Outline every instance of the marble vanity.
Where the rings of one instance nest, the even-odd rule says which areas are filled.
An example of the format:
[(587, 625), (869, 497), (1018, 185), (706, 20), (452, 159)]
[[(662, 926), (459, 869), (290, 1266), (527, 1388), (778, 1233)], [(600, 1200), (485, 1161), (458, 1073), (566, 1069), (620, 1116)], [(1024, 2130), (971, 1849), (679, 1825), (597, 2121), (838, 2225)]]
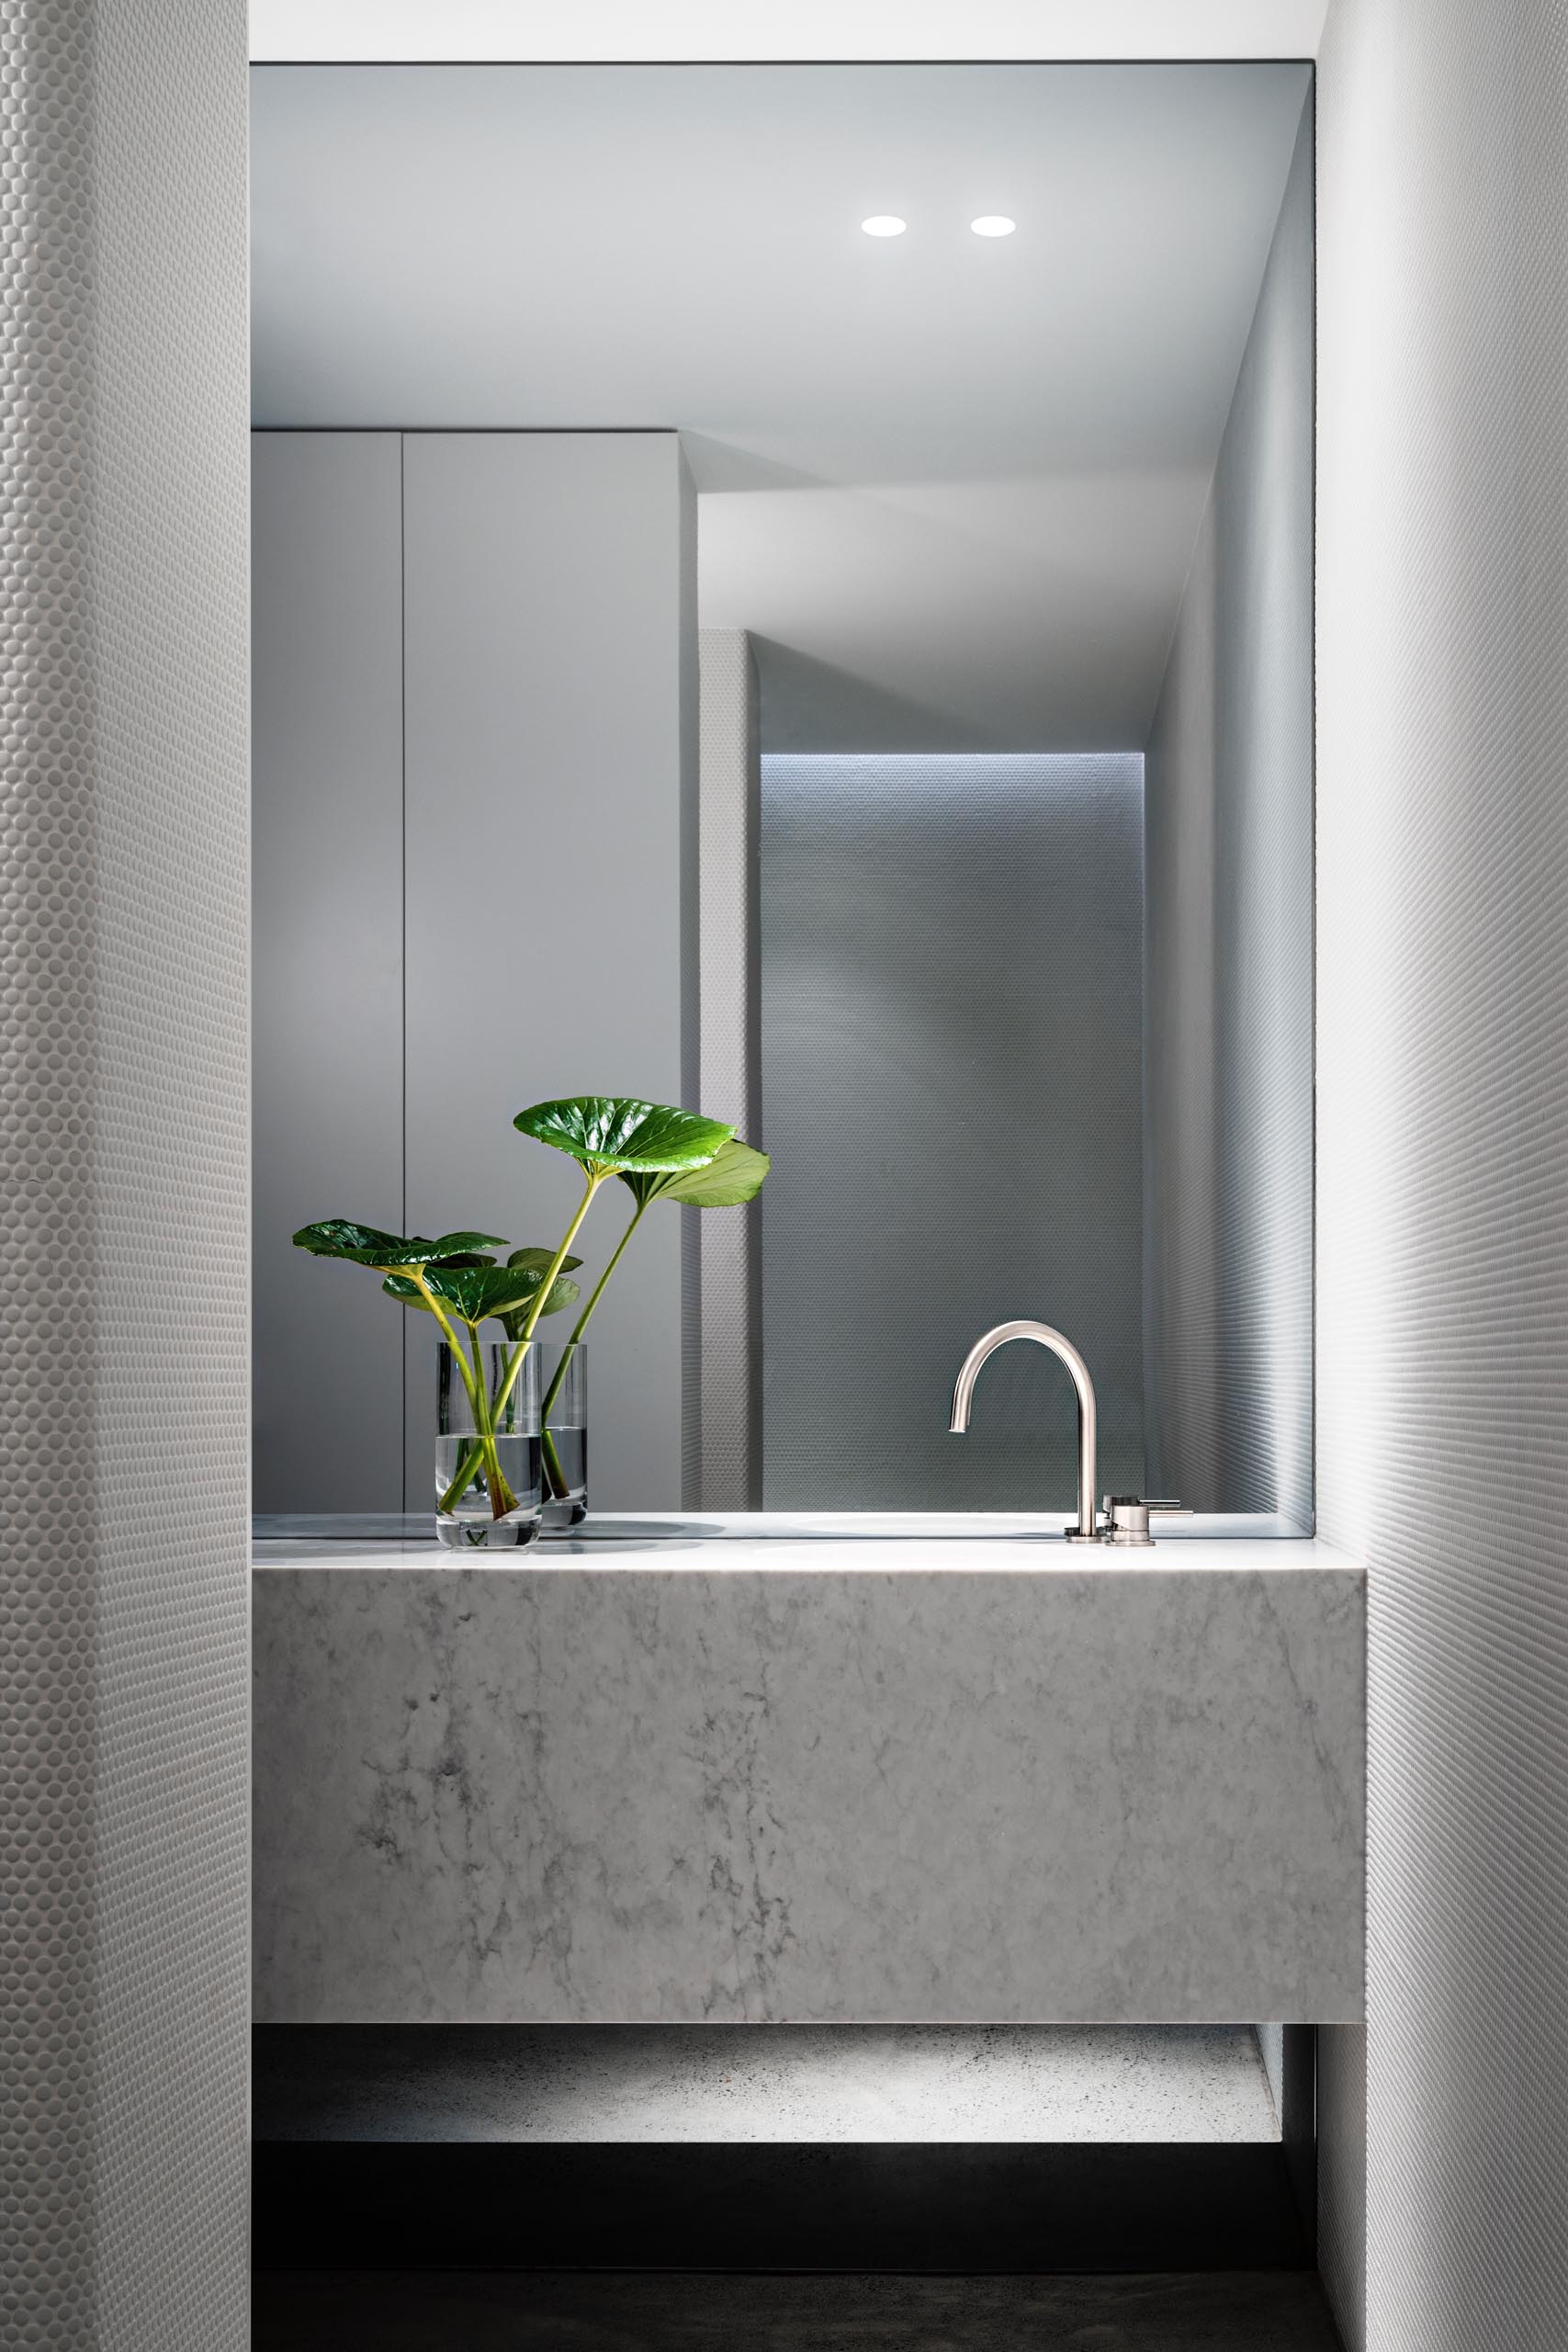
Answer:
[(583, 1540), (549, 1541), (505, 1566), (458, 1566), (431, 1545), (283, 1539), (259, 1544), (254, 1576), (256, 2018), (264, 2022), (1350, 2020), (1362, 2014), (1365, 1597), (1362, 1568), (1316, 1540), (1264, 1540), (1201, 1521), (1145, 1553), (1087, 1552), (1050, 1539), (1050, 1521), (594, 1521)]

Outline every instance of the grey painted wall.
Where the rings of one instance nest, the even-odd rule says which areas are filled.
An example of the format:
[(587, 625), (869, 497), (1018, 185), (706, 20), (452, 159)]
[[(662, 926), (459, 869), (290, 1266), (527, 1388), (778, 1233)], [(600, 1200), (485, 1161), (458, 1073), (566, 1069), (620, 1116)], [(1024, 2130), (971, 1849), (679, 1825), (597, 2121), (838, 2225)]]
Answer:
[[(349, 1269), (302, 1260), (286, 1237), (312, 1216), (349, 1214), (417, 1231), (474, 1224), (522, 1241), (556, 1241), (581, 1191), (573, 1163), (513, 1134), (513, 1112), (547, 1095), (604, 1091), (682, 1101), (693, 1051), (697, 707), (694, 492), (672, 434), (257, 435), (257, 1507), (265, 1510), (423, 1510), (430, 1504), (434, 1340)], [(679, 1508), (682, 1500), (681, 1221), (650, 1217), (593, 1325), (592, 1490), (602, 1508)], [(619, 1231), (621, 1194), (603, 1198), (581, 1250), (592, 1270)]]
[(1568, 1092), (1568, 21), (1553, 0), (1481, 9), (1467, 0), (1335, 0), (1320, 85), (1319, 600), (1319, 1509), (1324, 1532), (1370, 1562), (1370, 1965), (1367, 2035), (1325, 2037), (1323, 2257), (1349, 2344), (1379, 2352), (1556, 2352), (1568, 2310), (1568, 1192), (1562, 1139)]
[(402, 1480), (402, 1334), (377, 1285), (358, 1269), (315, 1261), (289, 1246), (299, 1226), (326, 1216), (355, 1216), (390, 1230), (404, 1230), (402, 910), (403, 845), (401, 435), (274, 433), (253, 438), (253, 899), (257, 975), (254, 1017), (254, 1509), (261, 1512), (397, 1510)]
[(1010, 1348), (983, 1374), (970, 1435), (946, 1434), (952, 1383), (964, 1351), (988, 1325), (1021, 1315), (1059, 1324), (1084, 1350), (1101, 1404), (1101, 1486), (1143, 1491), (1141, 1250), (1142, 761), (1136, 756), (774, 757), (762, 762), (762, 1089), (767, 1143), (775, 1162), (762, 1198), (765, 1317), (764, 1490), (769, 1508), (992, 1509), (1071, 1506), (1076, 1499), (1076, 1419), (1066, 1373), (1039, 1349)]
[(6, 420), (0, 492), (6, 616), (0, 656), (6, 773), (0, 808), (0, 1232), (7, 1274), (0, 1479), (0, 2337), (11, 2352), (240, 2352), (246, 2324), (248, 1740), (246, 1345), (246, 74), (244, 14), (182, 0), (58, 0), (47, 8), (5, 6), (6, 153), (0, 170), (0, 387)]
[(1149, 1484), (1202, 1510), (1279, 1512), (1305, 1529), (1312, 1524), (1313, 1041), (1313, 151), (1308, 105), (1177, 628), (1145, 760), (1145, 1335)]

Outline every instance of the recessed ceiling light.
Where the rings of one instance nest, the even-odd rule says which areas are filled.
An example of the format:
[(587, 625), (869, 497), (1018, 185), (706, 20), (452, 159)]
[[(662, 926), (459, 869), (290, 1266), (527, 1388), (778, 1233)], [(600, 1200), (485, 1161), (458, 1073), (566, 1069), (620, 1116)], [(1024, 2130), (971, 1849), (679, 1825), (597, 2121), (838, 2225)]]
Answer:
[(908, 224), (902, 218), (890, 215), (876, 215), (865, 219), (861, 224), (864, 233), (874, 237), (893, 237), (904, 233)]
[(982, 216), (973, 220), (971, 224), (973, 232), (983, 237), (997, 238), (1010, 235), (1016, 230), (1016, 221), (1005, 216)]

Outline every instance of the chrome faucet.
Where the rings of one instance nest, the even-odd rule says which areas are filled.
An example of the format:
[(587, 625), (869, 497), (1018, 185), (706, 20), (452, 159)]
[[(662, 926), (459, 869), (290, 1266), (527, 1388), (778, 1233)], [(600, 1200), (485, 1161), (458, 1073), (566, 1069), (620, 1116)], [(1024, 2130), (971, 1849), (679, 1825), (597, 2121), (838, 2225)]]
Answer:
[(1018, 1320), (998, 1325), (976, 1342), (963, 1362), (954, 1387), (950, 1432), (960, 1435), (967, 1430), (974, 1390), (979, 1372), (989, 1356), (1002, 1345), (1015, 1339), (1032, 1340), (1051, 1351), (1064, 1363), (1073, 1381), (1077, 1396), (1078, 1421), (1078, 1515), (1077, 1527), (1065, 1531), (1067, 1542), (1084, 1544), (1104, 1541), (1098, 1526), (1096, 1506), (1097, 1408), (1093, 1383), (1084, 1358), (1063, 1334), (1040, 1321)]

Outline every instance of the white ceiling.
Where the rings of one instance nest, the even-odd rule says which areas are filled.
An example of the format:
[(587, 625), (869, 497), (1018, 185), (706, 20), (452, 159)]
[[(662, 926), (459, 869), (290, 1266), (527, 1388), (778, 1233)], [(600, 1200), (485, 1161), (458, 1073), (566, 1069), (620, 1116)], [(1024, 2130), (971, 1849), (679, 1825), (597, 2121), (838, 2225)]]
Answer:
[(251, 55), (257, 61), (465, 60), (473, 61), (783, 60), (1292, 58), (1316, 57), (1329, 0), (250, 0)]
[[(254, 387), (257, 423), (330, 425), (676, 426), (700, 486), (702, 619), (751, 629), (759, 639), (769, 746), (810, 750), (1141, 748), (1255, 302), (1310, 74), (1301, 63), (1194, 65), (279, 67), (253, 74)], [(1017, 218), (1016, 236), (983, 241), (966, 224), (991, 210)], [(869, 240), (858, 222), (877, 210), (908, 218), (902, 238)]]

